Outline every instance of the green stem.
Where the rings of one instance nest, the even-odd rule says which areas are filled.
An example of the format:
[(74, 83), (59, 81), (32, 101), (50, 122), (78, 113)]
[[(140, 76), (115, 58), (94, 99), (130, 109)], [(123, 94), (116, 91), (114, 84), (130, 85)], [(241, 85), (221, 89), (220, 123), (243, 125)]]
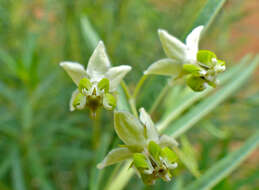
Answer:
[(135, 100), (130, 93), (130, 92), (127, 86), (123, 80), (121, 83), (121, 85), (125, 93), (129, 103), (132, 113), (137, 117), (138, 117), (138, 115), (136, 107)]
[(147, 78), (147, 75), (143, 75), (139, 81), (135, 89), (133, 96), (134, 99), (136, 100), (138, 94), (141, 88), (144, 83), (144, 82)]
[(160, 93), (158, 97), (155, 101), (151, 107), (151, 109), (149, 111), (150, 115), (154, 114), (153, 113), (161, 103), (171, 87), (172, 87), (172, 80), (173, 79), (169, 80), (167, 84)]
[(101, 111), (97, 110), (95, 114), (96, 114), (94, 119), (93, 120), (93, 136), (92, 141), (93, 139), (92, 143), (93, 149), (97, 149), (99, 145), (100, 139), (100, 114), (99, 112)]
[(127, 184), (131, 177), (134, 173), (134, 171), (131, 167), (130, 169), (131, 161), (129, 161), (125, 163), (122, 167), (118, 174), (114, 179), (113, 182), (108, 185), (105, 189), (106, 190), (119, 190), (123, 189), (123, 187)]

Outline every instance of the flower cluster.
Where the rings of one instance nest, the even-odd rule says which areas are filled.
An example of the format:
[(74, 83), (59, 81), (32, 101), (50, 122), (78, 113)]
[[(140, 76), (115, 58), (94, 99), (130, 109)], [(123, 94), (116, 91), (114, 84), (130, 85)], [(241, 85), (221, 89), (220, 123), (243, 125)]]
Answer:
[[(172, 178), (172, 172), (177, 166), (177, 157), (173, 149), (179, 144), (172, 138), (166, 135), (160, 136), (151, 118), (142, 107), (141, 109), (139, 119), (127, 112), (119, 111), (114, 111), (114, 127), (116, 132), (119, 137), (125, 144), (118, 148), (111, 150), (104, 159), (97, 167), (101, 169), (105, 167), (128, 159), (132, 161), (131, 165), (146, 184), (154, 184), (159, 177), (165, 181), (170, 181)], [(152, 74), (172, 76), (178, 78), (185, 76), (187, 85), (195, 91), (202, 91), (208, 86), (215, 87), (218, 82), (216, 78), (218, 74), (225, 70), (225, 62), (218, 59), (214, 53), (207, 50), (199, 50), (198, 45), (203, 26), (199, 26), (192, 31), (187, 37), (185, 44), (164, 30), (158, 31), (163, 48), (168, 58), (159, 60), (151, 65), (144, 73), (146, 75)], [(103, 107), (108, 110), (113, 110), (116, 106), (116, 88), (127, 73), (131, 70), (131, 66), (123, 65), (112, 68), (103, 43), (101, 40), (89, 60), (87, 69), (78, 63), (72, 62), (63, 62), (59, 64), (61, 65), (78, 87), (73, 93), (70, 102), (70, 110), (83, 109), (87, 106), (94, 116), (98, 108)]]
[(127, 159), (131, 159), (132, 163), (131, 167), (135, 168), (138, 174), (146, 184), (154, 184), (156, 179), (159, 178), (163, 179), (165, 181), (170, 181), (172, 177), (172, 170), (177, 167), (177, 162), (176, 164), (177, 157), (172, 148), (178, 144), (174, 139), (166, 135), (159, 136), (159, 135), (150, 117), (142, 107), (140, 110), (140, 120), (139, 120), (128, 112), (117, 111), (114, 115), (114, 124), (115, 130), (120, 139), (126, 144), (119, 148), (113, 149), (97, 167), (101, 169), (105, 167)]
[(115, 67), (111, 67), (111, 65), (106, 52), (105, 47), (102, 41), (100, 41), (89, 60), (89, 62), (86, 71), (81, 64), (73, 62), (61, 62), (60, 64), (72, 79), (77, 86), (77, 88), (72, 94), (70, 102), (70, 110), (73, 111), (76, 109), (83, 109), (86, 107), (88, 107), (94, 115), (98, 108), (103, 107), (108, 110), (111, 110), (115, 108), (116, 104), (115, 92), (117, 87), (123, 78), (131, 69), (131, 66), (123, 65)]
[(207, 50), (199, 50), (198, 45), (203, 26), (198, 26), (187, 36), (186, 41), (186, 45), (179, 40), (170, 34), (166, 31), (162, 29), (158, 30), (159, 35), (164, 51), (168, 58), (159, 60), (151, 65), (149, 67), (145, 72), (145, 74), (150, 74), (165, 75), (174, 76), (178, 78), (182, 77), (183, 75), (187, 75), (186, 80), (187, 85), (195, 91), (201, 91), (205, 89), (208, 85), (215, 87), (218, 82), (216, 78), (217, 74), (223, 72), (225, 69), (225, 62), (218, 59), (214, 53)]

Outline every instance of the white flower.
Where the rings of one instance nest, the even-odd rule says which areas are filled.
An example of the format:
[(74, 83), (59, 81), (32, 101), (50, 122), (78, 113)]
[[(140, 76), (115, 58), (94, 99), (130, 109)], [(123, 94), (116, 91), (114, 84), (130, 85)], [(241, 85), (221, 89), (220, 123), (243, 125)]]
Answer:
[(131, 70), (131, 66), (125, 65), (111, 67), (111, 65), (106, 52), (105, 47), (102, 41), (100, 41), (97, 46), (89, 60), (88, 65), (86, 70), (81, 64), (74, 62), (61, 62), (60, 65), (68, 74), (74, 82), (78, 87), (73, 93), (70, 102), (70, 110), (73, 111), (76, 109), (83, 109), (86, 105), (93, 106), (93, 110), (97, 106), (103, 105), (107, 109), (112, 109), (110, 103), (114, 103), (114, 97), (110, 94), (116, 91), (116, 89), (126, 74)]
[(215, 87), (219, 81), (216, 78), (217, 74), (225, 70), (225, 62), (221, 60), (217, 59), (216, 55), (212, 52), (207, 50), (199, 50), (199, 44), (200, 36), (203, 30), (203, 26), (198, 26), (187, 36), (185, 44), (179, 40), (175, 37), (171, 35), (166, 31), (161, 29), (158, 30), (159, 35), (162, 46), (168, 58), (162, 59), (150, 65), (144, 74), (150, 74), (163, 75), (170, 76), (176, 78), (180, 78), (183, 76), (187, 75), (186, 79), (186, 83), (192, 90), (197, 91), (201, 91), (205, 89), (209, 86)]
[(136, 171), (146, 184), (153, 184), (157, 178), (161, 178), (166, 181), (170, 181), (172, 177), (170, 170), (171, 170), (177, 167), (177, 163), (175, 162), (177, 158), (176, 154), (174, 153), (172, 149), (174, 146), (178, 146), (178, 144), (173, 138), (166, 135), (160, 136), (153, 122), (150, 117), (143, 108), (141, 108), (139, 120), (130, 113), (121, 111), (115, 112), (114, 117), (114, 127), (116, 132), (119, 137), (125, 144), (118, 148), (112, 150), (108, 154), (104, 159), (97, 167), (101, 169), (107, 166), (129, 159), (133, 160), (132, 164)]
[(182, 68), (182, 64), (191, 63), (193, 64), (197, 62), (197, 54), (199, 50), (198, 45), (201, 33), (203, 29), (203, 26), (198, 26), (187, 36), (185, 44), (175, 37), (169, 34), (166, 30), (160, 29), (159, 28), (158, 32), (164, 51), (168, 58), (159, 60), (151, 65), (150, 64), (149, 68), (143, 73), (148, 74), (171, 75), (170, 76), (179, 74)]

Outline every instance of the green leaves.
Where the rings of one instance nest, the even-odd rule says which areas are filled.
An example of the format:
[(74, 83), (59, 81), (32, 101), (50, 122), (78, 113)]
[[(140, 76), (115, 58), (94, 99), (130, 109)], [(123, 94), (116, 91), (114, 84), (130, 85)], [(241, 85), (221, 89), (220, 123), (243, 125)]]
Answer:
[(256, 149), (259, 144), (259, 134), (257, 131), (257, 133), (250, 137), (245, 143), (242, 147), (228, 155), (224, 158), (215, 164), (207, 171), (196, 181), (191, 184), (185, 188), (183, 189), (190, 190), (206, 190), (210, 189), (220, 181), (228, 175), (242, 163), (249, 155), (252, 151)]
[(226, 1), (227, 0), (208, 0), (205, 5), (201, 10), (195, 22), (193, 23), (192, 28), (196, 27), (200, 25), (204, 25), (205, 27), (203, 32), (207, 32), (206, 31), (214, 20), (217, 15), (223, 6)]

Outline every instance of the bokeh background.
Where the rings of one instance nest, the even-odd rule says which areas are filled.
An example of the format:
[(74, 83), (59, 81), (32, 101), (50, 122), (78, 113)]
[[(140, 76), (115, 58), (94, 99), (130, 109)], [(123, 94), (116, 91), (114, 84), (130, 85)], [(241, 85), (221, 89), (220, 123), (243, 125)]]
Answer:
[[(163, 28), (181, 39), (189, 31), (197, 15), (207, 0), (93, 0), (33, 0), (0, 0), (0, 181), (0, 190), (48, 189), (67, 190), (88, 189), (96, 183), (94, 166), (97, 155), (92, 145), (93, 138), (101, 144), (106, 143), (109, 149), (117, 145), (119, 141), (114, 133), (112, 128), (111, 113), (103, 112), (101, 130), (108, 136), (97, 137), (93, 136), (93, 124), (87, 111), (69, 113), (68, 104), (71, 93), (75, 87), (71, 80), (58, 65), (61, 61), (67, 60), (80, 62), (86, 66), (94, 45), (99, 38), (103, 40), (113, 65), (127, 64), (132, 66), (133, 70), (125, 79), (132, 90), (145, 69), (153, 62), (165, 56), (162, 50), (157, 33), (157, 28)], [(187, 133), (184, 138), (188, 137), (189, 143), (193, 146), (192, 153), (196, 160), (201, 173), (211, 166), (218, 160), (239, 147), (249, 135), (258, 130), (259, 120), (258, 116), (259, 112), (259, 72), (258, 69), (245, 85)], [(220, 59), (226, 60), (227, 67), (232, 67), (245, 55), (250, 53), (254, 54), (259, 51), (259, 4), (257, 0), (228, 0), (201, 41), (201, 48), (213, 50)], [(258, 150), (256, 150), (234, 173), (219, 183), (214, 189), (226, 189), (254, 190), (259, 189)], [(155, 77), (146, 83), (144, 92), (140, 94), (138, 105), (144, 105), (147, 109), (161, 88), (166, 82), (163, 77)], [(167, 188), (165, 182), (160, 182), (154, 187), (145, 187), (135, 175), (126, 189), (138, 189)], [(178, 171), (180, 179), (186, 183), (193, 178), (183, 166)], [(159, 119), (163, 106), (153, 115), (154, 121)], [(108, 176), (104, 174), (103, 181)]]

